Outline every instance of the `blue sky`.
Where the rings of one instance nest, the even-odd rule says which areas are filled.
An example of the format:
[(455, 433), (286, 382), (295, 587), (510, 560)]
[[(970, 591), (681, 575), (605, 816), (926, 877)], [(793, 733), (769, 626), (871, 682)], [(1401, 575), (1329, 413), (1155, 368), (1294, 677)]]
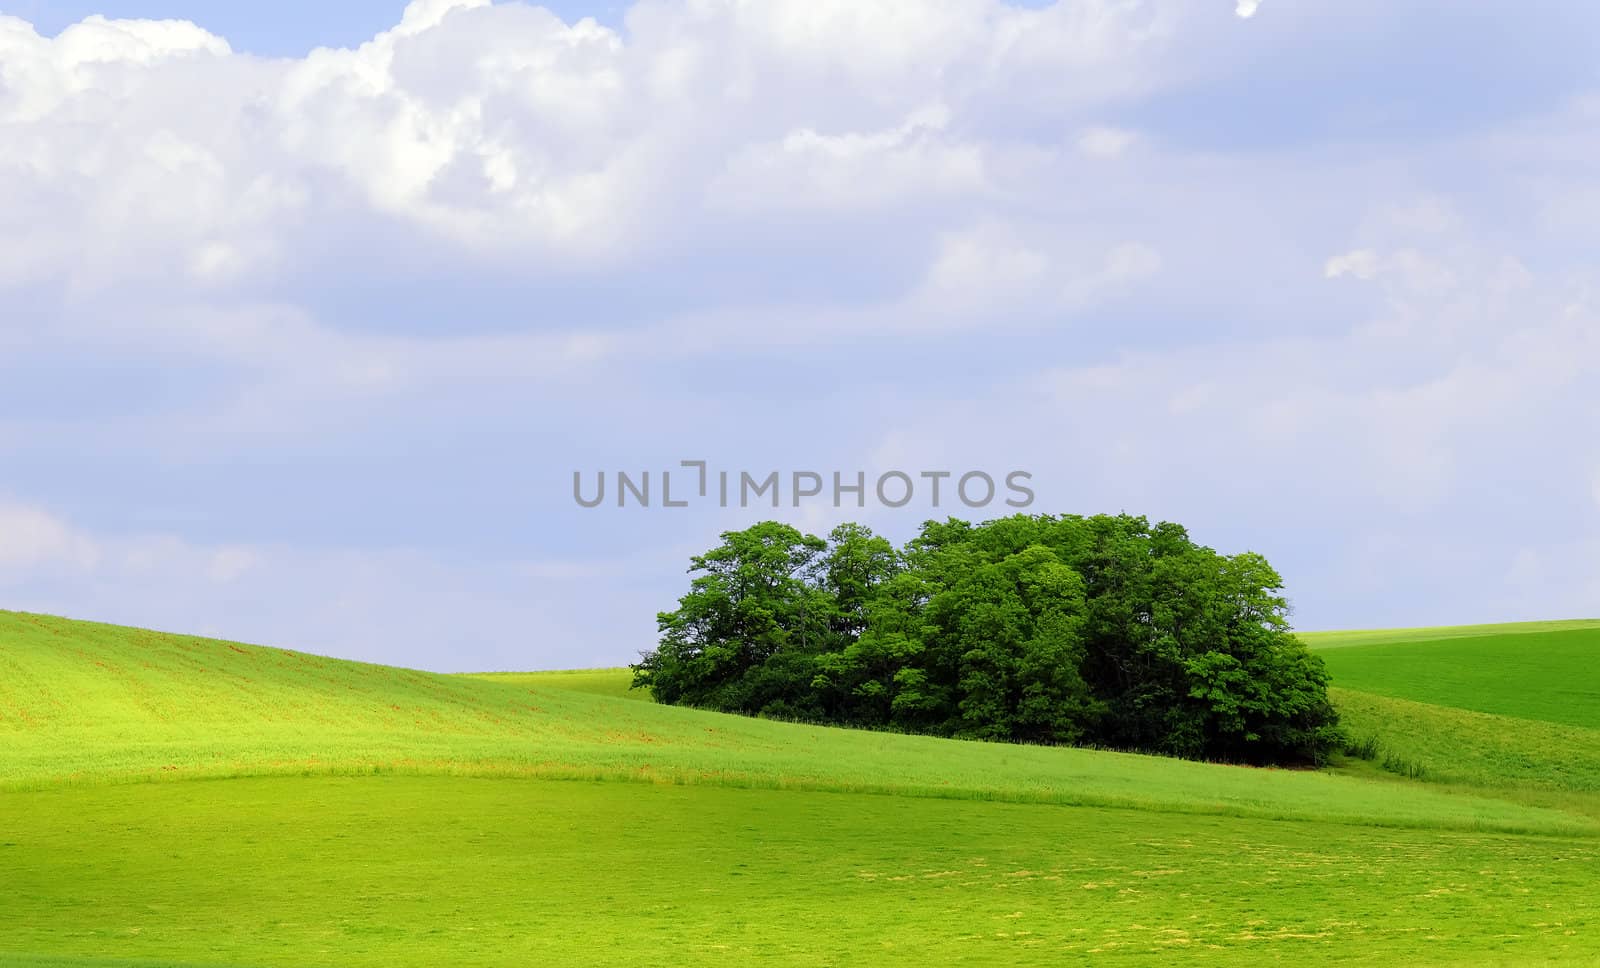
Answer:
[(652, 644), (653, 617), (682, 591), (686, 561), (723, 530), (776, 514), (816, 531), (855, 517), (900, 540), (934, 514), (990, 515), (917, 499), (905, 508), (577, 508), (572, 471), (660, 471), (691, 458), (737, 472), (1031, 471), (1040, 512), (1128, 511), (1181, 521), (1205, 544), (1266, 554), (1284, 574), (1301, 628), (1406, 625), (1600, 615), (1597, 274), (1600, 14), (1577, 4), (1266, 0), (1244, 18), (1233, 0), (1072, 0), (1023, 7), (982, 0), (718, 0), (536, 7), (479, 0), (263, 5), (120, 2), (0, 4), (0, 605), (445, 669), (616, 665)]
[[(219, 3), (214, 0), (27, 0), (0, 5), (0, 11), (31, 21), (41, 33), (53, 35), (93, 14), (117, 19), (176, 19), (189, 21), (226, 38), (234, 49), (268, 57), (300, 57), (317, 47), (355, 47), (397, 23), (405, 4), (388, 0), (342, 0), (336, 3), (289, 0), (279, 3)], [(589, 17), (615, 25), (627, 5), (609, 2), (571, 2), (544, 5), (569, 21)]]

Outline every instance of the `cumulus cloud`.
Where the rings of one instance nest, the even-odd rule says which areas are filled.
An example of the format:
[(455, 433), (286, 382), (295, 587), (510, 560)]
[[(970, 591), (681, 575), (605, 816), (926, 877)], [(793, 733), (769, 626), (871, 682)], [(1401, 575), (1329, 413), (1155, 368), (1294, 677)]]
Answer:
[[(90, 18), (50, 39), (16, 17), (0, 17), (0, 292), (62, 294), (0, 327), (39, 353), (93, 351), (234, 368), (240, 377), (202, 420), (252, 430), (337, 401), (415, 393), (455, 381), (535, 381), (578, 363), (764, 340), (719, 330), (772, 307), (721, 304), (730, 252), (769, 275), (807, 246), (817, 277), (899, 247), (871, 307), (812, 314), (810, 338), (834, 341), (904, 327), (925, 295), (1024, 278), (1034, 257), (1013, 246), (1014, 266), (952, 240), (1055, 176), (1059, 160), (1073, 156), (1049, 127), (1158, 84), (1181, 4), (1076, 0), (1036, 10), (990, 0), (675, 4), (646, 0), (631, 8), (622, 29), (564, 20), (539, 7), (474, 0), (415, 0), (395, 27), (352, 49), (318, 49), (299, 59), (265, 60), (233, 52), (227, 41), (185, 22)], [(383, 315), (359, 325), (304, 304), (304, 295), (357, 286), (373, 296), (429, 273), (456, 280), (528, 277), (548, 286), (580, 288), (630, 273), (664, 279), (669, 270), (700, 286), (696, 300), (642, 320), (528, 309), (520, 326), (484, 334), (471, 316), (442, 313), (394, 338)], [(1080, 310), (1133, 279), (1124, 233), (1032, 239), (1063, 277), (1045, 299)], [(1086, 129), (1077, 150), (1101, 158), (1123, 153), (1132, 136), (1104, 124)]]
[[(277, 60), (254, 57), (188, 23), (89, 19), (51, 39), (16, 17), (0, 17), (0, 447), (24, 497), (0, 510), (0, 575), (8, 603), (371, 655), (496, 654), (495, 632), (538, 628), (568, 651), (548, 662), (628, 659), (678, 588), (684, 554), (638, 564), (618, 547), (701, 548), (726, 519), (569, 517), (535, 490), (571, 468), (720, 454), (729, 462), (1031, 467), (1046, 510), (1138, 510), (1226, 529), (1217, 545), (1254, 546), (1285, 564), (1322, 622), (1380, 621), (1401, 600), (1440, 604), (1513, 575), (1561, 575), (1591, 539), (1594, 400), (1594, 206), (1595, 101), (1569, 90), (1512, 124), (1466, 90), (1446, 130), (1374, 127), (1323, 151), (1321, 119), (1372, 117), (1359, 85), (1309, 91), (1283, 60), (1249, 56), (1243, 33), (1179, 0), (1063, 0), (1040, 8), (985, 0), (640, 0), (610, 27), (516, 2), (420, 0), (367, 44)], [(1306, 0), (1270, 40), (1342, 60), (1362, 55), (1388, 7)], [(1495, 605), (1508, 614), (1586, 595), (1578, 583), (1525, 581)], [(1419, 587), (1416, 561), (1440, 562), (1456, 588)], [(1263, 90), (1307, 112), (1272, 112), (1239, 92)], [(1435, 612), (1393, 616), (1405, 625), (1469, 617)], [(171, 520), (136, 524), (166, 502)], [(1530, 535), (1577, 533), (1560, 547)]]
[(1253, 17), (1259, 10), (1262, 0), (1237, 0), (1235, 10), (1236, 16), (1245, 19)]
[(937, 3), (879, 0), (869, 3), (640, 3), (628, 14), (626, 35), (588, 19), (569, 24), (542, 8), (477, 0), (415, 0), (395, 27), (355, 49), (320, 49), (299, 60), (267, 61), (232, 54), (226, 41), (185, 22), (89, 19), (47, 39), (16, 17), (0, 18), (0, 118), (11, 126), (0, 156), (4, 210), (12, 222), (56, 226), (23, 250), (0, 249), (0, 280), (68, 279), (93, 286), (159, 271), (184, 284), (244, 282), (292, 269), (317, 249), (298, 244), (330, 218), (384, 220), (483, 258), (537, 257), (548, 266), (612, 264), (669, 243), (723, 201), (752, 212), (801, 200), (848, 209), (878, 207), (885, 196), (925, 198), (984, 190), (988, 178), (977, 132), (1000, 119), (1019, 88), (1042, 86), (1080, 103), (1149, 85), (1170, 15), (1103, 0), (1028, 11), (989, 0)]

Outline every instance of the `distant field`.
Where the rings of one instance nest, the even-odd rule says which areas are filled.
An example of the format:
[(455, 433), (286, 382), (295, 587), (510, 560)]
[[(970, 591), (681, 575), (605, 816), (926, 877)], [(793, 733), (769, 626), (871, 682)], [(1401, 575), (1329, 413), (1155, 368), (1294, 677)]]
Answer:
[(652, 701), (649, 692), (632, 688), (633, 673), (625, 667), (600, 669), (510, 673), (488, 673), (470, 674), (465, 677), (507, 684), (516, 684), (536, 687), (541, 686), (593, 694)]
[(1297, 636), (1314, 649), (1320, 650), (1367, 644), (1392, 644), (1422, 642), (1511, 634), (1538, 634), (1567, 631), (1600, 630), (1600, 618), (1552, 621), (1463, 626), (1409, 628), (1405, 629), (1298, 632)]
[(1533, 792), (1586, 794), (1566, 801), (1582, 809), (1600, 812), (1600, 780), (1600, 621), (1581, 620), (1493, 626), (1301, 635), (1326, 660), (1335, 685), (1332, 695), (1348, 730), (1358, 737), (1375, 737), (1387, 753), (1421, 767), (1430, 781), (1515, 791), (1521, 799), (1548, 803)]
[(1461, 709), (1588, 728), (1600, 728), (1600, 628), (1545, 630), (1345, 645), (1321, 652), (1335, 683), (1342, 688)]
[[(1581, 694), (1590, 682), (1582, 628), (1435, 634), (1400, 647), (1374, 633), (1325, 652), (1339, 687), (1333, 695), (1353, 730), (1426, 767), (1420, 782), (1354, 759), (1325, 772), (1248, 769), (1095, 751), (984, 744), (777, 723), (657, 705), (628, 688), (627, 670), (444, 676), (193, 638), (0, 611), (0, 967), (384, 965), (1202, 964), (1596, 965), (1600, 952), (1600, 732), (1556, 719), (1537, 689), (1544, 675)], [(1420, 689), (1524, 715), (1410, 699)], [(1497, 670), (1471, 687), (1477, 663)]]

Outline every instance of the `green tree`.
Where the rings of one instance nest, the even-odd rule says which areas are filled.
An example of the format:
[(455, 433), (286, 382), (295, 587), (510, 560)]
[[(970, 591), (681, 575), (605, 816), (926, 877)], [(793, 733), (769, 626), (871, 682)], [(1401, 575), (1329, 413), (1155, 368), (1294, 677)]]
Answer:
[(823, 540), (778, 522), (764, 522), (745, 530), (724, 533), (722, 545), (691, 560), (692, 586), (675, 611), (658, 614), (659, 645), (635, 666), (635, 685), (649, 688), (657, 700), (754, 714), (779, 701), (792, 710), (796, 703), (787, 679), (799, 675), (804, 663), (782, 662), (787, 674), (775, 677), (768, 664), (790, 652), (805, 657), (828, 648), (833, 607), (829, 596), (815, 587), (813, 571), (827, 545)]
[(1183, 527), (1132, 516), (1015, 516), (974, 525), (960, 520), (929, 521), (902, 551), (858, 524), (840, 525), (826, 541), (771, 521), (723, 535), (723, 545), (691, 560), (692, 586), (675, 611), (659, 615), (660, 644), (635, 666), (637, 681), (661, 700), (730, 711), (947, 735), (1048, 743), (1086, 742), (1126, 749), (1247, 762), (1321, 763), (1342, 741), (1322, 665), (1290, 634), (1281, 578), (1259, 554), (1225, 556), (1193, 542)]

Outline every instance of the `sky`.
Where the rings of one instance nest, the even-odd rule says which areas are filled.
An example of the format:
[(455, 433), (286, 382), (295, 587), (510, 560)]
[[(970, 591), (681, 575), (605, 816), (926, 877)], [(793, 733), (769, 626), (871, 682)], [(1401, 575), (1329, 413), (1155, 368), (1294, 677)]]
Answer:
[[(0, 3), (0, 607), (204, 634), (442, 671), (622, 665), (653, 645), (656, 615), (688, 587), (687, 560), (729, 529), (776, 517), (817, 533), (854, 519), (902, 542), (928, 517), (992, 518), (1012, 508), (931, 502), (923, 473), (1027, 475), (1035, 513), (1136, 513), (1180, 523), (1220, 552), (1259, 551), (1281, 571), (1299, 629), (1384, 627), (1600, 616), (1600, 84), (1600, 9), (1584, 4), (1325, 0), (1070, 0), (1021, 6), (986, 0), (666, 0), (548, 7), (476, 0), (225, 5), (186, 0)], [(912, 501), (790, 499), (793, 473), (911, 477)], [(580, 507), (572, 487), (601, 473), (652, 474), (652, 505)], [(716, 501), (715, 472), (781, 474), (781, 507)], [(701, 499), (687, 461), (706, 461), (713, 485)], [(662, 506), (665, 470), (690, 502)]]

